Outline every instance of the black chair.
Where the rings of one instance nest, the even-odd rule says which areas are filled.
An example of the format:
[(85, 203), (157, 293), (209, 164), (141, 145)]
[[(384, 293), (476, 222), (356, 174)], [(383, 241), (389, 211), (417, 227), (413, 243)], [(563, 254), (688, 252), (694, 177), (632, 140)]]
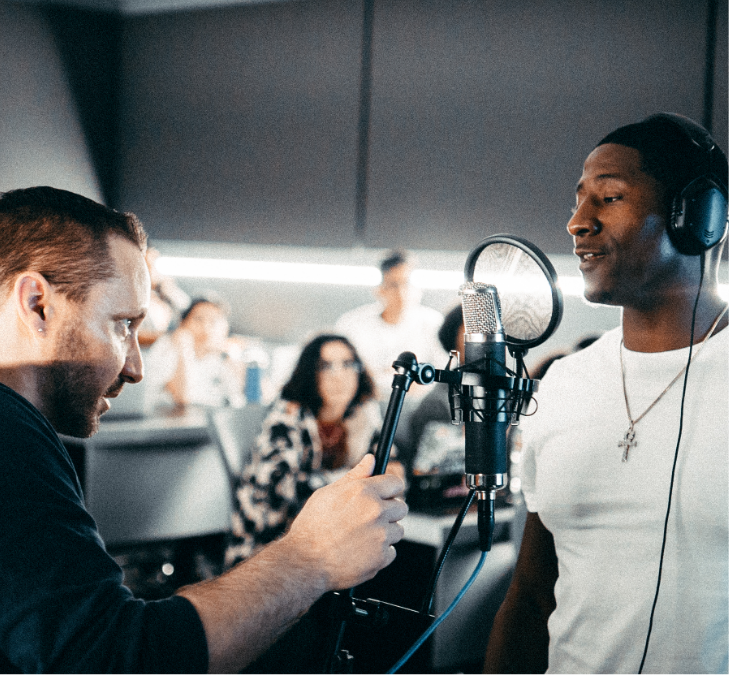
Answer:
[(241, 473), (250, 460), (253, 443), (261, 430), (266, 411), (264, 406), (257, 404), (250, 404), (242, 408), (223, 408), (210, 411), (208, 421), (210, 436), (217, 446), (229, 481), (231, 501), (231, 510), (234, 504), (234, 491)]

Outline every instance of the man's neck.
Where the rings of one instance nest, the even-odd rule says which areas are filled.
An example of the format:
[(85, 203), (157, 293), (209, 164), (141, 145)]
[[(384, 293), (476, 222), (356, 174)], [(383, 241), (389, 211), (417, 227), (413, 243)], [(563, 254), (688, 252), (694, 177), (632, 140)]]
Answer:
[[(691, 328), (693, 309), (695, 298), (684, 297), (680, 299), (675, 298), (661, 306), (648, 309), (638, 309), (631, 307), (624, 307), (622, 320), (624, 343), (628, 350), (643, 352), (662, 352), (688, 347), (691, 341)], [(693, 342), (697, 344), (703, 340), (726, 305), (714, 288), (703, 291), (696, 313)], [(714, 330), (714, 335), (725, 327), (728, 321), (726, 312)]]
[(399, 324), (405, 309), (396, 310), (391, 308), (385, 307), (380, 316), (384, 322), (393, 325)]
[(0, 366), (0, 382), (14, 391), (18, 394), (23, 397), (36, 407), (40, 409), (40, 400), (38, 396), (37, 377), (38, 376), (37, 369), (30, 365), (26, 365), (4, 366)]

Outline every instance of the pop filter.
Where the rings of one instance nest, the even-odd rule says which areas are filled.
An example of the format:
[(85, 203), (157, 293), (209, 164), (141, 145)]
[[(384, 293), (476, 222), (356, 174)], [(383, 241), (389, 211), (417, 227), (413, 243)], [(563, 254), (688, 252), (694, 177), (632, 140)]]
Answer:
[(501, 315), (507, 344), (512, 348), (524, 353), (529, 349), (545, 342), (559, 326), (563, 312), (563, 300), (556, 272), (548, 258), (535, 245), (520, 237), (508, 234), (498, 234), (486, 238), (469, 253), (464, 270), (466, 282), (480, 282), (494, 286), (497, 290), (501, 308)]

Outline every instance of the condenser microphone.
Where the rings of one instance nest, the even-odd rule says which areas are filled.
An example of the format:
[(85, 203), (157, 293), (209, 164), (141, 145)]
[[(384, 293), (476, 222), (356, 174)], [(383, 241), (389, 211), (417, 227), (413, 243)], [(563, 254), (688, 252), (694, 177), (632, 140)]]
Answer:
[[(465, 334), (464, 339), (464, 360), (461, 396), (465, 431), (465, 469), (468, 488), (475, 489), (479, 502), (479, 530), (482, 535), (482, 550), (490, 550), (493, 527), (495, 492), (505, 486), (507, 475), (507, 450), (506, 433), (510, 422), (509, 399), (510, 391), (503, 388), (503, 377), (507, 375), (505, 333), (502, 323), (499, 296), (494, 286), (479, 282), (467, 282), (459, 291), (462, 301)], [(488, 382), (493, 376), (495, 384)]]

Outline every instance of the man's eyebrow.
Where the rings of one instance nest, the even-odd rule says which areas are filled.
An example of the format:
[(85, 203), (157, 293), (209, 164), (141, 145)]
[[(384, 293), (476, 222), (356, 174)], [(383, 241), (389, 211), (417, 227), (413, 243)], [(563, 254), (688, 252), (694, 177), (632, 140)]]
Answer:
[[(624, 175), (619, 173), (603, 173), (605, 174), (600, 174), (592, 180), (598, 181), (613, 180), (618, 180), (624, 183), (626, 180)], [(583, 190), (584, 186), (584, 181), (579, 181), (575, 188), (575, 192), (578, 194)]]

